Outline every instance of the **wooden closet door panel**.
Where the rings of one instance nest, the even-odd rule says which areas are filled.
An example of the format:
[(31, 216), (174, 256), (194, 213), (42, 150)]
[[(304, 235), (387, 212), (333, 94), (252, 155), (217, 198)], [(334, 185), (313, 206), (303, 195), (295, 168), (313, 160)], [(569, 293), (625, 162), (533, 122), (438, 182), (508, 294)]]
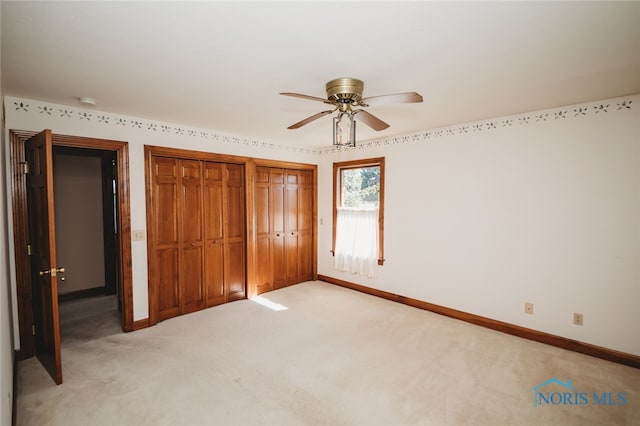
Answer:
[(285, 208), (285, 221), (286, 231), (290, 234), (298, 231), (298, 209), (299, 205), (298, 200), (298, 180), (299, 176), (297, 172), (293, 171), (288, 171), (287, 174), (286, 197)]
[(228, 301), (241, 299), (245, 298), (246, 291), (245, 266), (245, 214), (244, 168), (240, 165), (232, 164), (226, 164), (226, 192), (224, 201), (225, 219), (225, 253), (225, 288)]
[(258, 238), (263, 237), (269, 237), (270, 232), (270, 197), (269, 174), (269, 169), (257, 168), (256, 171), (255, 207), (255, 213), (256, 231)]
[(299, 277), (299, 282), (311, 280), (313, 276), (313, 175), (311, 171), (304, 171), (300, 173), (298, 218), (299, 268)]
[(297, 233), (287, 234), (285, 243), (286, 245), (285, 249), (286, 253), (285, 255), (286, 259), (286, 285), (294, 284), (299, 282), (299, 248), (298, 250), (299, 242), (299, 238)]
[(204, 305), (204, 293), (202, 276), (203, 274), (203, 251), (202, 247), (185, 248), (182, 252), (182, 258), (180, 274), (180, 281), (182, 285), (182, 294), (181, 313), (186, 313), (198, 310), (203, 309)]
[(179, 179), (178, 172), (178, 161), (174, 159), (160, 158), (156, 157), (154, 163), (154, 189), (153, 187), (154, 202), (152, 214), (155, 227), (155, 240), (155, 245), (178, 244), (178, 183)]
[(152, 276), (158, 295), (158, 319), (162, 320), (179, 314), (180, 310), (179, 271), (180, 264), (179, 245), (179, 196), (178, 184), (180, 179), (179, 172), (179, 161), (171, 158), (154, 157), (152, 165), (153, 181), (153, 207), (152, 214), (155, 238), (152, 242), (156, 267)]
[(205, 264), (206, 288), (206, 306), (208, 307), (220, 304), (225, 302), (224, 269), (224, 248), (223, 244), (213, 244), (206, 247)]
[(205, 212), (206, 241), (218, 240), (223, 238), (223, 181), (224, 165), (220, 163), (215, 163), (207, 162), (205, 165), (205, 203), (206, 207)]
[(284, 236), (277, 236), (272, 239), (271, 249), (272, 253), (272, 278), (273, 288), (275, 289), (284, 287), (287, 283), (286, 274), (286, 257), (285, 253), (286, 249)]
[(244, 172), (242, 166), (233, 164), (226, 164), (227, 174), (227, 180), (226, 184), (227, 194), (226, 200), (225, 233), (225, 238), (230, 239), (235, 239), (244, 240), (244, 226), (245, 220), (244, 197), (244, 180), (243, 176)]
[(212, 306), (224, 303), (225, 299), (224, 272), (224, 241), (223, 218), (223, 182), (224, 164), (208, 162), (205, 165), (205, 244), (205, 263), (204, 268), (205, 272), (206, 306)]
[(274, 289), (280, 288), (285, 286), (287, 282), (286, 278), (287, 274), (285, 236), (285, 202), (286, 196), (285, 175), (285, 171), (280, 169), (272, 169), (271, 174), (270, 197), (270, 220), (272, 244), (271, 243), (272, 257), (272, 279)]
[(256, 243), (257, 249), (257, 294), (259, 294), (273, 290), (272, 271), (272, 253), (271, 246), (272, 242), (269, 236), (261, 238), (259, 236)]
[(242, 241), (228, 243), (225, 251), (226, 273), (227, 301), (237, 300), (245, 298), (245, 270), (244, 266), (245, 264), (244, 245)]
[(178, 283), (179, 255), (178, 248), (173, 248), (157, 249), (156, 262), (157, 269), (155, 275), (157, 280), (158, 296), (158, 319), (161, 320), (175, 316), (180, 313), (180, 299)]
[(302, 282), (311, 280), (313, 276), (313, 235), (309, 232), (300, 232), (298, 240), (299, 248), (298, 246), (299, 261), (298, 266), (299, 268), (298, 282)]
[(306, 171), (301, 173), (301, 183), (299, 186), (299, 197), (298, 220), (298, 230), (308, 232), (312, 231), (313, 223), (313, 196), (312, 177), (311, 179), (312, 172)]
[(182, 235), (184, 246), (202, 245), (203, 239), (203, 221), (202, 178), (201, 163), (198, 161), (190, 161), (182, 160), (182, 205)]
[(287, 172), (286, 183), (285, 217), (286, 237), (286, 279), (287, 285), (293, 284), (299, 282), (299, 235), (298, 231), (299, 211), (299, 172), (290, 170)]
[(257, 280), (256, 289), (257, 294), (259, 294), (273, 290), (272, 279), (272, 258), (271, 243), (270, 220), (270, 168), (257, 167), (255, 177), (255, 213), (256, 233), (257, 239), (256, 244), (257, 266), (256, 276)]
[(181, 236), (181, 258), (179, 282), (182, 296), (181, 305), (181, 312), (185, 313), (204, 308), (204, 291), (203, 268), (204, 245), (203, 222), (203, 183), (202, 165), (200, 161), (188, 160), (181, 160), (180, 164), (181, 176), (181, 191), (180, 214)]

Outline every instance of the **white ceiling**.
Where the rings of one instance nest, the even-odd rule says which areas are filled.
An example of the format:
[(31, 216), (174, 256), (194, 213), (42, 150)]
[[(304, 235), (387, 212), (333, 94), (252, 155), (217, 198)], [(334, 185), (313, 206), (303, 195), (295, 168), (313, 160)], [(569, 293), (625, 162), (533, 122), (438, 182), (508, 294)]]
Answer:
[(315, 147), (331, 145), (331, 118), (325, 117), (295, 131), (285, 127), (327, 107), (320, 103), (278, 95), (286, 90), (325, 98), (325, 82), (338, 77), (354, 77), (365, 81), (364, 97), (415, 90), (424, 96), (424, 103), (374, 107), (367, 110), (392, 125), (386, 131), (374, 132), (362, 124), (358, 126), (358, 140), (404, 134), (423, 129), (625, 95), (640, 93), (640, 2), (407, 2), (55, 2), (37, 3), (2, 1), (2, 75), (4, 94), (79, 107), (78, 97), (96, 98), (98, 110), (163, 121), (289, 145)]

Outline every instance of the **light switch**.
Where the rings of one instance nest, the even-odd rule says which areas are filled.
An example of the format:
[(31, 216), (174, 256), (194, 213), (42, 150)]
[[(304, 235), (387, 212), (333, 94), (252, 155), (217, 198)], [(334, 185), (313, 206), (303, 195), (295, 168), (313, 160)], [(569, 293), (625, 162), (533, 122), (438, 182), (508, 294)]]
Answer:
[(133, 241), (144, 241), (145, 239), (145, 231), (143, 230), (133, 230), (133, 238), (132, 236)]

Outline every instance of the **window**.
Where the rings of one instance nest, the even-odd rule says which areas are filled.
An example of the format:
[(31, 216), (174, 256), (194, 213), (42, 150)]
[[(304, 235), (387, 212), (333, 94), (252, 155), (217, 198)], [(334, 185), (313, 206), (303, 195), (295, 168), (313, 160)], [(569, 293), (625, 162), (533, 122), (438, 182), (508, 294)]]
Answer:
[(371, 159), (334, 163), (333, 243), (334, 265), (336, 269), (368, 276), (376, 276), (377, 265), (382, 265), (384, 260), (383, 251), (384, 177), (384, 157)]

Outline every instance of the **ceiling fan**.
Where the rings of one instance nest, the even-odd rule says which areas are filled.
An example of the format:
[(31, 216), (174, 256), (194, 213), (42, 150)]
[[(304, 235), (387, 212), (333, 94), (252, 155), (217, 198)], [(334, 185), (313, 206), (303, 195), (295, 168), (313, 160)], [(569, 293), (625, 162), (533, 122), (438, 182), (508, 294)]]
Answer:
[(423, 101), (422, 96), (415, 92), (409, 92), (376, 96), (362, 98), (364, 83), (360, 80), (353, 78), (337, 78), (326, 83), (326, 99), (309, 95), (287, 92), (279, 93), (282, 95), (317, 101), (333, 106), (334, 108), (320, 112), (291, 125), (287, 129), (297, 129), (322, 117), (339, 110), (338, 117), (334, 118), (334, 124), (336, 119), (340, 121), (346, 114), (353, 125), (353, 140), (355, 145), (355, 126), (353, 118), (356, 114), (363, 123), (377, 131), (383, 130), (389, 127), (388, 124), (361, 108), (394, 103), (419, 103)]

